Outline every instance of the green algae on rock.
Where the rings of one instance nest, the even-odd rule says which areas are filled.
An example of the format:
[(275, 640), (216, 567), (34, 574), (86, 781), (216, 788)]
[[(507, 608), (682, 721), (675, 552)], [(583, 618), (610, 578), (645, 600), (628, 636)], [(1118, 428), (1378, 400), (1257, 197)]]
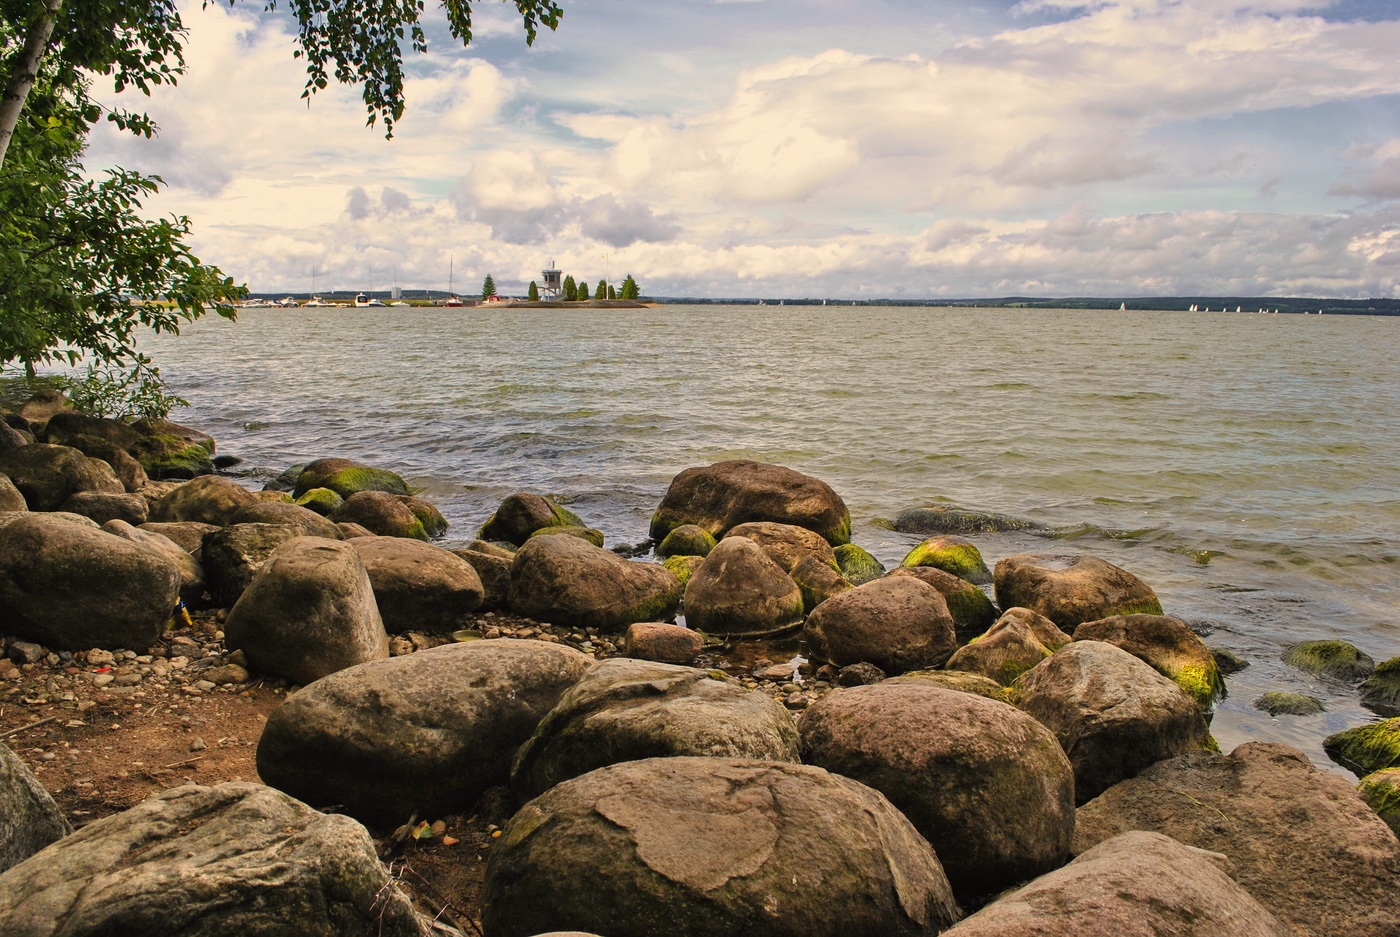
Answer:
[(1384, 716), (1400, 716), (1400, 657), (1396, 657), (1377, 665), (1374, 671), (1360, 687), (1362, 705)]
[(704, 557), (696, 555), (676, 555), (668, 557), (662, 561), (661, 565), (672, 572), (680, 582), (682, 589), (686, 586), (694, 573), (703, 562)]
[(1328, 736), (1323, 742), (1323, 748), (1334, 761), (1358, 775), (1366, 775), (1383, 769), (1400, 767), (1400, 716), (1379, 722), (1350, 729)]
[(848, 543), (836, 546), (833, 550), (838, 566), (844, 578), (853, 586), (858, 586), (879, 578), (887, 572), (885, 566), (871, 554), (860, 546)]
[(1254, 708), (1266, 712), (1272, 716), (1286, 715), (1299, 716), (1315, 715), (1324, 712), (1325, 708), (1320, 700), (1308, 695), (1277, 691), (1272, 691), (1264, 694), (1255, 700), (1253, 704)]
[(1176, 683), (1204, 709), (1208, 709), (1226, 693), (1225, 686), (1214, 657), (1201, 639), (1181, 619), (1160, 615), (1135, 614), (1108, 618), (1079, 625), (1074, 632), (1074, 639), (1100, 641), (1118, 646), (1142, 660)]
[(682, 556), (706, 557), (715, 546), (717, 542), (714, 536), (708, 531), (696, 525), (686, 524), (676, 528), (666, 535), (655, 551), (658, 558), (665, 559)]
[(941, 569), (976, 585), (991, 584), (993, 577), (977, 547), (969, 541), (957, 536), (940, 536), (927, 539), (914, 547), (900, 565), (904, 567), (926, 566)]
[(1400, 837), (1400, 768), (1390, 768), (1374, 772), (1362, 778), (1358, 785), (1358, 791), (1366, 802), (1393, 831)]
[(478, 535), (481, 540), (498, 541), (521, 545), (536, 531), (551, 527), (577, 527), (587, 529), (587, 525), (577, 515), (546, 497), (530, 493), (520, 492), (507, 497), (481, 527)]
[(307, 491), (292, 502), (297, 505), (327, 516), (342, 504), (344, 499), (340, 494), (328, 488), (318, 487)]
[(1284, 663), (1310, 673), (1342, 681), (1353, 682), (1365, 679), (1375, 670), (1374, 659), (1347, 642), (1335, 640), (1319, 640), (1292, 645), (1285, 650), (1282, 659)]
[(541, 528), (531, 533), (527, 539), (543, 536), (560, 535), (573, 536), (586, 541), (598, 547), (604, 547), (605, 537), (603, 533), (595, 529), (574, 525), (560, 525)]

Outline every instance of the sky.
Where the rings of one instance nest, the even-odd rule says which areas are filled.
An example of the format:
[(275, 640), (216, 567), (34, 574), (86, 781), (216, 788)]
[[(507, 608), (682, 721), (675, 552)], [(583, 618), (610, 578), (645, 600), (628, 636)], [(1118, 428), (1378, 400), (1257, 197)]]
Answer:
[(1400, 0), (1185, 0), (986, 0), (564, 0), (561, 25), (528, 48), (513, 4), (478, 2), (468, 49), (451, 39), (442, 11), (428, 4), (429, 54), (408, 54), (407, 109), (391, 140), (366, 123), (358, 88), (334, 86), (303, 102), (304, 67), (293, 58), (295, 23), (254, 3), (206, 7), (185, 3), (187, 76), (147, 99), (94, 87), (99, 99), (150, 112), (162, 129), (153, 141), (99, 129), (88, 152), (89, 170), (116, 165), (162, 175), (167, 186), (146, 204), (149, 214), (189, 216), (197, 255), (258, 292), (447, 288), (471, 295), (489, 272), (504, 294), (520, 294), (550, 261), (582, 281), (635, 276), (645, 295), (702, 297), (955, 298), (1012, 296), (1292, 295), (1365, 298), (1400, 294)]

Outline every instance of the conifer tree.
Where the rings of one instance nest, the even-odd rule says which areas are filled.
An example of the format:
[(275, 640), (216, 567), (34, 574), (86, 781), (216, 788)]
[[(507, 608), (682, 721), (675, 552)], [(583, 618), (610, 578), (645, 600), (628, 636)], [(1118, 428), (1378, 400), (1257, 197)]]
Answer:
[(566, 301), (575, 301), (577, 298), (577, 285), (575, 280), (572, 275), (568, 275), (564, 279), (561, 292), (562, 299)]
[(530, 301), (538, 301), (540, 298), (539, 290), (536, 282), (532, 280), (529, 285), (528, 289), (527, 298)]
[(607, 298), (607, 285), (605, 280), (600, 279), (600, 280), (594, 294), (594, 299), (601, 300)]
[(620, 298), (627, 300), (635, 300), (639, 298), (639, 287), (632, 275), (628, 274), (622, 285), (620, 293)]
[(492, 275), (488, 274), (484, 279), (481, 291), (481, 298), (484, 302), (493, 296), (497, 295), (497, 289)]

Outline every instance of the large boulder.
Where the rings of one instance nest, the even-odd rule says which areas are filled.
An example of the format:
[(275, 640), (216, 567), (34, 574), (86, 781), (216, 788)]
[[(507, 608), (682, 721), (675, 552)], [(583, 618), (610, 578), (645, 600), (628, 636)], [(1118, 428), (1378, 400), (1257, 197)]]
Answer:
[(14, 485), (7, 475), (0, 474), (0, 512), (20, 512), (27, 511), (28, 507), (23, 495)]
[(980, 587), (934, 566), (898, 567), (886, 574), (885, 578), (913, 577), (937, 589), (943, 596), (954, 623), (955, 632), (959, 644), (966, 643), (984, 632), (996, 622), (998, 616), (996, 607)]
[(702, 757), (668, 757), (615, 764), (562, 783), (524, 806), (512, 819), (490, 853), (484, 886), (483, 930), (492, 937), (522, 937), (572, 928), (617, 937), (733, 937), (834, 937), (855, 934), (932, 937), (960, 914), (935, 854), (904, 817), (882, 795), (854, 781), (809, 766)]
[(822, 536), (804, 527), (765, 521), (743, 523), (737, 525), (724, 534), (724, 538), (744, 537), (753, 541), (785, 572), (791, 574), (795, 566), (805, 558), (812, 557), (826, 565), (839, 574), (840, 569), (831, 546)]
[(136, 493), (149, 482), (149, 478), (140, 463), (124, 449), (106, 439), (92, 436), (81, 435), (70, 438), (61, 444), (77, 449), (87, 456), (107, 462), (128, 493)]
[(1156, 762), (1212, 745), (1204, 712), (1177, 685), (1118, 647), (1098, 642), (1076, 640), (1021, 676), (1013, 686), (1021, 708), (1053, 730), (1075, 769), (1077, 799), (1082, 803)]
[(1346, 730), (1327, 736), (1323, 742), (1324, 751), (1335, 761), (1360, 776), (1388, 768), (1400, 767), (1400, 716)]
[(947, 669), (943, 670), (915, 670), (899, 676), (889, 678), (879, 682), (891, 685), (915, 684), (942, 688), (954, 691), (973, 694), (1004, 703), (1014, 703), (1008, 689), (995, 681), (980, 674)]
[(466, 627), (471, 614), (481, 605), (483, 593), (482, 581), (468, 561), (442, 548), (418, 541), (401, 538), (372, 536), (353, 539), (347, 542), (359, 556), (368, 574), (386, 629), (394, 633), (416, 628), (444, 632)]
[(241, 509), (258, 501), (253, 493), (230, 479), (212, 475), (204, 475), (179, 486), (152, 505), (149, 518), (150, 522), (170, 522), (193, 521), (220, 526), (228, 525)]
[(1166, 760), (1111, 788), (1079, 810), (1075, 849), (1078, 853), (1129, 830), (1147, 830), (1229, 856), (1237, 881), (1272, 913), (1307, 937), (1392, 937), (1400, 931), (1400, 842), (1342, 777), (1316, 769), (1302, 753), (1277, 743), (1246, 743), (1228, 755), (1197, 753)]
[(480, 581), (482, 589), (482, 598), (478, 608), (481, 612), (508, 609), (510, 581), (510, 571), (515, 554), (505, 551), (496, 554), (469, 547), (451, 551), (472, 566)]
[(907, 567), (923, 566), (937, 568), (977, 585), (984, 585), (993, 583), (993, 576), (976, 546), (968, 540), (952, 535), (928, 538), (911, 549), (900, 565)]
[(913, 577), (884, 577), (830, 598), (817, 607), (806, 621), (804, 632), (813, 656), (840, 666), (868, 661), (891, 675), (943, 665), (956, 649), (954, 625), (945, 600), (938, 590)]
[(106, 441), (122, 449), (128, 449), (141, 438), (141, 434), (129, 424), (117, 419), (90, 416), (70, 410), (62, 410), (50, 416), (45, 426), (44, 439), (50, 443), (72, 446), (74, 441), (82, 437), (95, 437)]
[(957, 650), (947, 662), (946, 669), (981, 674), (1005, 686), (1010, 686), (1024, 673), (1039, 664), (1051, 655), (1052, 651), (1040, 642), (1028, 623), (1020, 616), (1008, 614), (999, 619), (987, 632)]
[(427, 540), (428, 536), (422, 523), (405, 504), (392, 494), (380, 491), (362, 491), (353, 493), (328, 516), (333, 522), (360, 524), (377, 535)]
[(803, 761), (861, 782), (883, 793), (935, 848), (955, 893), (963, 903), (975, 902), (1010, 885), (1053, 870), (1068, 858), (1074, 829), (1074, 772), (1055, 738), (1043, 725), (1010, 705), (973, 694), (913, 682), (885, 683), (830, 693), (806, 710), (800, 725)]
[(306, 465), (298, 475), (293, 493), (293, 498), (299, 498), (308, 491), (317, 488), (328, 488), (347, 500), (357, 492), (372, 491), (382, 492), (394, 495), (409, 495), (410, 491), (402, 478), (391, 471), (366, 466), (350, 460), (334, 458), (316, 460)]
[(1065, 631), (1072, 631), (1078, 624), (1118, 615), (1143, 614), (1162, 615), (1162, 608), (1154, 592), (1136, 576), (1097, 557), (1041, 554), (1025, 554), (1004, 558), (996, 564), (994, 574), (997, 603), (1002, 608), (1025, 607), (1045, 616)]
[(214, 471), (212, 457), (215, 450), (215, 440), (203, 432), (161, 418), (144, 418), (131, 425), (142, 436), (128, 448), (147, 474), (154, 479), (194, 478)]
[(157, 533), (139, 528), (120, 520), (114, 519), (102, 525), (103, 530), (136, 544), (163, 557), (175, 565), (180, 574), (180, 598), (187, 606), (194, 607), (202, 605), (206, 584), (203, 567), (193, 556), (167, 537)]
[(243, 651), (252, 670), (285, 677), (304, 685), (347, 667), (388, 656), (388, 641), (367, 574), (355, 550), (347, 543), (311, 537), (297, 537), (276, 548), (228, 614), (224, 627), (226, 647)]
[(144, 548), (83, 523), (52, 514), (22, 514), (0, 528), (0, 616), (6, 631), (50, 647), (74, 650), (96, 648), (146, 648), (164, 631), (179, 596), (182, 576), (174, 563)]
[(211, 787), (184, 785), (161, 793), (128, 810), (94, 822), (0, 875), (0, 931), (12, 937), (138, 935), (142, 937), (229, 937), (240, 934), (273, 937), (426, 937), (429, 929), (376, 857), (375, 845), (363, 827), (346, 816), (325, 815), (263, 785), (233, 782)]
[(334, 522), (311, 510), (290, 503), (258, 500), (239, 509), (229, 520), (230, 525), (253, 523), (281, 525), (296, 528), (302, 535), (322, 537), (329, 539), (342, 539)]
[(148, 502), (138, 494), (86, 491), (73, 493), (61, 506), (62, 511), (88, 517), (100, 525), (114, 519), (121, 520), (133, 525), (139, 525), (147, 520), (149, 509)]
[(797, 584), (754, 541), (741, 537), (722, 539), (691, 576), (685, 587), (684, 609), (688, 626), (719, 634), (760, 636), (788, 630), (801, 622), (804, 610), (803, 596)]
[(1293, 937), (1293, 933), (1229, 876), (1229, 860), (1220, 854), (1187, 846), (1165, 836), (1148, 832), (1130, 832), (1110, 839), (1074, 860), (1068, 865), (1002, 897), (944, 933), (946, 937), (1202, 937)]
[(512, 770), (512, 785), (526, 798), (535, 797), (561, 782), (607, 765), (653, 757), (693, 755), (799, 762), (799, 737), (786, 708), (761, 691), (744, 689), (720, 673), (661, 663), (618, 658), (601, 662), (565, 693), (518, 754)]
[(532, 537), (516, 554), (512, 564), (508, 603), (513, 612), (543, 621), (573, 627), (594, 627), (607, 630), (621, 630), (633, 622), (666, 620), (674, 614), (681, 595), (680, 583), (672, 573), (658, 564), (631, 561), (573, 536)]
[(578, 651), (545, 642), (501, 639), (447, 645), (342, 670), (300, 690), (271, 713), (257, 748), (257, 769), (263, 781), (317, 806), (335, 805), (368, 823), (400, 824), (416, 811), (423, 818), (468, 811), (487, 788), (507, 782), (513, 757), (567, 688), (582, 677), (592, 661)]
[[(269, 524), (236, 524), (226, 527), (213, 527), (203, 535), (200, 550), (200, 560), (205, 572), (207, 587), (216, 606), (228, 608), (234, 605), (275, 550), (288, 541), (304, 536), (298, 528)], [(144, 530), (155, 525), (143, 525)]]
[(121, 494), (125, 488), (107, 463), (88, 457), (78, 450), (64, 446), (36, 443), (0, 452), (0, 473), (8, 476), (15, 487), (23, 496), (30, 511), (57, 511), (74, 492), (91, 491)]
[(588, 527), (577, 515), (547, 498), (529, 493), (517, 493), (508, 496), (482, 526), (479, 533), (480, 539), (523, 545), (536, 531), (553, 527)]
[(0, 872), (7, 870), (52, 843), (71, 833), (72, 829), (49, 793), (34, 776), (22, 760), (6, 744), (0, 743)]
[(733, 527), (746, 522), (767, 521), (800, 526), (817, 532), (834, 546), (850, 541), (850, 514), (844, 502), (825, 482), (784, 467), (744, 459), (685, 469), (674, 478), (651, 521), (650, 537), (661, 542), (673, 528), (692, 523), (719, 537)]
[(1209, 709), (1225, 692), (1224, 680), (1209, 648), (1182, 620), (1169, 616), (1142, 614), (1132, 614), (1082, 623), (1074, 631), (1075, 640), (1098, 641), (1116, 645), (1146, 663), (1159, 673), (1176, 683), (1204, 709)]

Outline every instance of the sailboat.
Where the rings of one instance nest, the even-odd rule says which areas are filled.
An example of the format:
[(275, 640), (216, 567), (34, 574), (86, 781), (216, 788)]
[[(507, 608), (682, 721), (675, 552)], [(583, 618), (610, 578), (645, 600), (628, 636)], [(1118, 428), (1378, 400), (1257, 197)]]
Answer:
[(463, 306), (462, 300), (457, 296), (453, 290), (453, 277), (455, 257), (450, 257), (449, 264), (448, 298), (442, 304), (447, 307), (459, 307)]

